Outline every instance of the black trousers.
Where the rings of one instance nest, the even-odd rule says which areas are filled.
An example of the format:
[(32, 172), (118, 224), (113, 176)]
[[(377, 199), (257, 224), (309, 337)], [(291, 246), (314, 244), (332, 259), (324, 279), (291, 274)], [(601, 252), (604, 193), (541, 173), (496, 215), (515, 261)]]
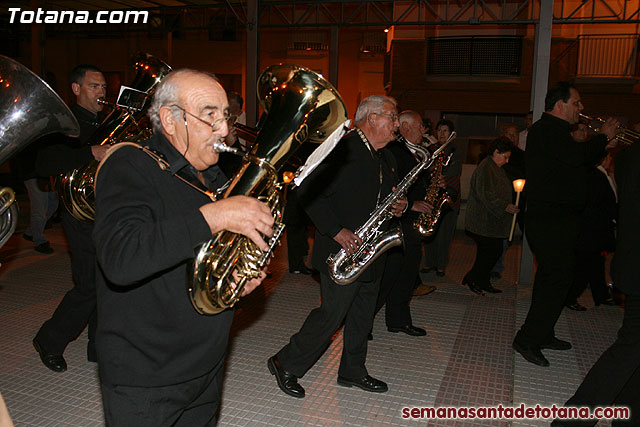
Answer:
[[(566, 402), (564, 406), (588, 406), (592, 408), (598, 406), (609, 406), (614, 403), (618, 406), (628, 406), (631, 411), (631, 421), (613, 421), (612, 425), (640, 425), (640, 300), (640, 296), (634, 295), (628, 295), (625, 301), (625, 312), (622, 326), (618, 332), (617, 340), (603, 353), (588, 373), (574, 395)], [(579, 425), (592, 426), (596, 424), (598, 419), (574, 424)]]
[(343, 341), (343, 350), (338, 375), (351, 379), (359, 379), (367, 375), (365, 364), (367, 352), (368, 341), (367, 337), (372, 327), (374, 312), (379, 288), (380, 278), (372, 282), (364, 282), (356, 281), (347, 285), (338, 285), (333, 282), (328, 275), (321, 274), (321, 306), (311, 311), (298, 333), (292, 336), (289, 343), (279, 351), (276, 355), (283, 369), (299, 377), (303, 376), (313, 365), (330, 345), (332, 337), (344, 320)]
[(385, 317), (386, 325), (390, 328), (398, 328), (412, 324), (412, 320), (409, 305), (418, 274), (421, 255), (421, 236), (412, 228), (412, 221), (401, 221), (404, 239), (404, 245), (389, 249), (376, 306), (376, 314), (386, 302)]
[(68, 242), (71, 255), (71, 266), (74, 285), (65, 295), (50, 319), (45, 322), (37, 333), (37, 338), (46, 351), (52, 354), (62, 354), (69, 342), (75, 340), (89, 322), (89, 351), (93, 351), (94, 340), (96, 327), (96, 292), (95, 288), (96, 254), (92, 239), (93, 222), (78, 221), (65, 211), (62, 215), (62, 223)]
[(309, 249), (308, 242), (308, 217), (301, 205), (298, 199), (296, 191), (289, 191), (287, 198), (287, 202), (284, 213), (284, 221), (286, 225), (286, 229), (288, 256), (288, 261), (290, 270), (298, 270), (305, 267), (304, 258), (307, 254)]
[(479, 288), (485, 288), (491, 285), (490, 280), (490, 274), (492, 269), (502, 254), (504, 238), (482, 236), (471, 232), (467, 230), (467, 234), (472, 237), (476, 244), (476, 256), (472, 267), (465, 277), (476, 284)]
[(575, 269), (575, 243), (578, 236), (578, 215), (560, 210), (534, 211), (530, 209), (527, 214), (526, 231), (526, 236), (538, 263), (533, 288), (531, 304), (525, 321), (516, 336), (516, 340), (524, 345), (537, 346), (547, 343), (555, 336), (554, 327), (562, 311), (568, 291), (572, 283)]
[(217, 413), (221, 396), (224, 358), (215, 368), (205, 375), (186, 382), (158, 387), (137, 387), (117, 385), (111, 385), (103, 382), (101, 386), (106, 426), (110, 427), (127, 426), (152, 427), (161, 426), (188, 427), (215, 426), (217, 421)]
[(593, 299), (596, 304), (600, 304), (610, 297), (605, 278), (605, 257), (600, 253), (589, 251), (583, 251), (577, 248), (576, 257), (576, 265), (574, 279), (566, 299), (566, 304), (572, 304), (576, 303), (578, 298), (588, 286), (590, 286)]

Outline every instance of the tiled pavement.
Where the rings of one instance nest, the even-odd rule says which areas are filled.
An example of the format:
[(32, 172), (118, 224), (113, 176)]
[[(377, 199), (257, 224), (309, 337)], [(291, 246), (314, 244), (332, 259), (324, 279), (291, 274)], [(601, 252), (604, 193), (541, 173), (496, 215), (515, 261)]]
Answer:
[[(369, 346), (367, 368), (372, 375), (388, 382), (390, 390), (384, 394), (370, 394), (355, 388), (338, 387), (336, 380), (342, 342), (339, 334), (324, 355), (300, 382), (307, 390), (307, 398), (295, 399), (282, 394), (266, 367), (266, 361), (298, 330), (307, 314), (319, 302), (319, 285), (312, 277), (287, 273), (285, 245), (279, 248), (270, 268), (273, 274), (264, 286), (242, 301), (236, 313), (227, 363), (219, 422), (220, 426), (342, 426), (411, 425), (417, 421), (402, 419), (402, 407), (489, 406), (546, 405), (561, 404), (571, 395), (595, 360), (614, 339), (622, 318), (622, 310), (617, 307), (602, 306), (594, 308), (587, 290), (580, 300), (589, 310), (583, 313), (564, 311), (557, 325), (557, 335), (572, 342), (575, 349), (564, 352), (545, 351), (552, 365), (545, 369), (528, 363), (511, 349), (511, 341), (528, 310), (531, 287), (516, 284), (520, 246), (517, 242), (506, 252), (504, 277), (494, 284), (505, 293), (480, 297), (460, 285), (462, 277), (473, 261), (475, 246), (463, 233), (458, 233), (451, 249), (451, 262), (445, 277), (440, 278), (431, 273), (422, 275), (424, 280), (437, 286), (436, 293), (413, 299), (411, 306), (414, 323), (428, 331), (427, 338), (387, 333), (382, 312), (375, 319), (372, 341)], [(21, 238), (22, 223), (18, 231), (0, 251), (0, 388), (16, 426), (100, 426), (104, 425), (96, 365), (86, 360), (86, 331), (66, 349), (69, 371), (61, 374), (52, 373), (42, 365), (30, 342), (37, 329), (51, 314), (71, 283), (69, 256), (61, 227), (57, 225), (47, 232), (55, 251), (51, 256), (34, 252), (32, 244)], [(492, 420), (481, 421), (421, 420), (429, 426), (483, 425), (488, 426), (546, 426), (550, 420), (522, 421)]]

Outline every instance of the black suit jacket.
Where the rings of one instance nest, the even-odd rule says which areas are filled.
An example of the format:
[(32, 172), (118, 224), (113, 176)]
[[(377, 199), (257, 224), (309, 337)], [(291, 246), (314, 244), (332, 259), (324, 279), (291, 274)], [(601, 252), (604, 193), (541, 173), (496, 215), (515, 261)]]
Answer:
[(615, 254), (612, 266), (612, 273), (615, 285), (622, 291), (629, 295), (640, 295), (640, 282), (638, 278), (638, 266), (640, 262), (640, 142), (636, 144), (618, 154), (615, 166), (615, 175), (618, 188), (619, 204), (619, 216), (617, 241)]
[(38, 176), (53, 176), (65, 173), (77, 168), (88, 165), (94, 158), (90, 146), (91, 142), (90, 138), (98, 127), (103, 119), (103, 115), (95, 115), (78, 105), (74, 105), (71, 110), (77, 119), (80, 125), (80, 134), (79, 138), (62, 137), (57, 143), (49, 145), (45, 148), (38, 152), (35, 166)]
[[(329, 255), (338, 252), (342, 247), (332, 238), (343, 228), (354, 231), (365, 223), (376, 206), (378, 200), (382, 201), (391, 191), (392, 187), (397, 183), (397, 177), (395, 160), (386, 148), (376, 151), (365, 143), (356, 132), (352, 130), (342, 139), (332, 152), (302, 184), (299, 190), (300, 201), (316, 227), (316, 232), (312, 256), (312, 266), (323, 274), (328, 274), (326, 260)], [(381, 257), (359, 277), (359, 281), (372, 281), (376, 276), (381, 275), (384, 263)]]

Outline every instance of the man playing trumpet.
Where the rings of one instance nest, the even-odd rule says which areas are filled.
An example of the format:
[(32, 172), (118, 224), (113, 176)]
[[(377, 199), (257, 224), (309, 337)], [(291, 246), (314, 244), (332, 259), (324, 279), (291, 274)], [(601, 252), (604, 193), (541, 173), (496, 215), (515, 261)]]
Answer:
[(606, 154), (605, 149), (615, 146), (616, 120), (608, 119), (600, 129), (601, 133), (588, 142), (576, 142), (570, 135), (571, 125), (579, 121), (579, 114), (584, 108), (577, 90), (567, 82), (558, 82), (547, 94), (545, 100), (545, 113), (531, 128), (527, 138), (527, 149), (525, 153), (528, 200), (525, 233), (532, 250), (539, 262), (534, 282), (531, 305), (525, 321), (513, 342), (513, 347), (528, 361), (540, 366), (549, 366), (549, 362), (542, 353), (541, 349), (567, 350), (572, 347), (569, 342), (558, 339), (555, 335), (554, 328), (562, 310), (566, 296), (573, 280), (575, 261), (575, 244), (578, 237), (579, 215), (587, 201), (587, 170)]

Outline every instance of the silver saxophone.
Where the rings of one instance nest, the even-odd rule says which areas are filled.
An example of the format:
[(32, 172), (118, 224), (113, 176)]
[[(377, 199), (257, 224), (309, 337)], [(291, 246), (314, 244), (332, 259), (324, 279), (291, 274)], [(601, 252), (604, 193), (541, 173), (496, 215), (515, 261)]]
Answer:
[(422, 172), (430, 167), (441, 151), (448, 145), (449, 141), (441, 146), (431, 156), (425, 148), (411, 143), (398, 133), (397, 139), (418, 155), (422, 160), (407, 174), (397, 186), (377, 207), (370, 215), (368, 220), (354, 232), (363, 241), (352, 254), (348, 256), (343, 247), (337, 254), (331, 254), (327, 259), (331, 279), (339, 285), (346, 285), (355, 281), (382, 253), (391, 248), (403, 243), (403, 235), (400, 226), (396, 226), (385, 232), (381, 231), (382, 225), (393, 216), (392, 206), (405, 197), (408, 190)]

